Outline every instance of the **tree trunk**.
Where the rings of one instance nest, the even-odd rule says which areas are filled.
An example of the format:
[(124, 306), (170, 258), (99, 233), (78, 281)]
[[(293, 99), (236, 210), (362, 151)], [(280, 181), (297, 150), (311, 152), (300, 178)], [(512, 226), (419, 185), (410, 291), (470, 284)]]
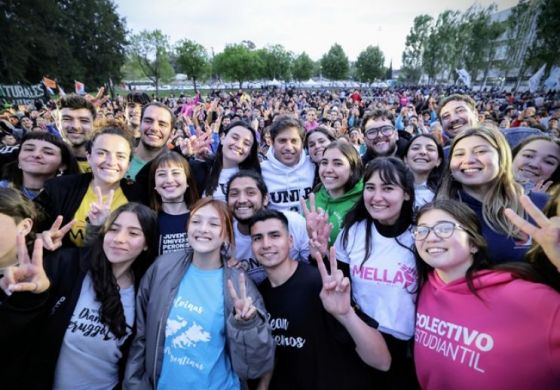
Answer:
[(192, 81), (193, 80), (194, 93), (196, 94), (198, 93), (196, 81), (196, 78), (193, 77)]

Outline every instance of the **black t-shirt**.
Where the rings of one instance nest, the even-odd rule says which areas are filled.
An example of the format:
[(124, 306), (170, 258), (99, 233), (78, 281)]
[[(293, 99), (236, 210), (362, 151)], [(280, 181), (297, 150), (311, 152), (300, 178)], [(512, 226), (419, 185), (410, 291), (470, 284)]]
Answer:
[(259, 287), (269, 314), (269, 321), (276, 344), (276, 353), (275, 366), (270, 389), (337, 389), (363, 389), (372, 387), (372, 369), (361, 361), (355, 349), (355, 345), (348, 332), (334, 317), (324, 310), (319, 295), (322, 285), (320, 274), (316, 268), (304, 263), (299, 263), (295, 272), (283, 285), (273, 288), (267, 278)]
[(189, 216), (189, 212), (178, 215), (173, 215), (160, 211), (158, 215), (159, 233), (159, 250), (158, 254), (162, 254), (180, 251), (184, 251), (188, 244), (186, 229)]

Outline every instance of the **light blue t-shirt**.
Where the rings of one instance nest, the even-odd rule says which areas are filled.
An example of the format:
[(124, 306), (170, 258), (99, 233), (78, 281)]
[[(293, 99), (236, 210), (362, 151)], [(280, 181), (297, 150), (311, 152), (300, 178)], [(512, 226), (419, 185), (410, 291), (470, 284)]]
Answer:
[(142, 168), (149, 162), (147, 161), (141, 160), (137, 155), (133, 155), (133, 156), (129, 164), (129, 167), (127, 172), (126, 177), (132, 180), (135, 180), (137, 175)]
[(166, 325), (163, 361), (162, 369), (157, 388), (162, 390), (181, 389), (201, 389), (205, 390), (240, 389), (239, 378), (233, 370), (230, 359), (226, 352), (225, 318), (224, 309), (224, 269), (203, 270), (191, 264), (182, 280), (168, 317)]

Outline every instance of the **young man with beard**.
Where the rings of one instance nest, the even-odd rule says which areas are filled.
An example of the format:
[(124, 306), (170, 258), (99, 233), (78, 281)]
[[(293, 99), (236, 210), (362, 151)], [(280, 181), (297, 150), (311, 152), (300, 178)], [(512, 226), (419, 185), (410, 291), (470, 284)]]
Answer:
[(281, 212), (270, 210), (261, 210), (250, 220), (250, 228), (253, 252), (266, 271), (267, 278), (259, 288), (269, 313), (269, 321), (276, 344), (274, 373), (262, 378), (260, 384), (271, 389), (359, 389), (375, 386), (370, 366), (382, 370), (388, 370), (391, 358), (384, 340), (379, 331), (365, 323), (351, 306), (350, 291), (350, 282), (337, 267), (335, 250), (331, 249), (329, 258), (330, 273), (319, 256), (317, 260), (318, 267), (295, 261), (288, 255), (294, 240), (289, 236), (288, 221)]
[(262, 174), (270, 195), (270, 207), (279, 210), (291, 210), (301, 212), (299, 204), (300, 198), (307, 199), (312, 190), (315, 174), (315, 166), (308, 156), (303, 152), (304, 129), (298, 120), (291, 116), (283, 115), (275, 119), (270, 128), (270, 133), (273, 143), (266, 155), (267, 160), (261, 163)]
[(454, 137), (461, 131), (467, 128), (473, 127), (478, 125), (478, 114), (475, 101), (468, 95), (453, 94), (445, 98), (440, 102), (438, 112), (438, 117), (441, 123), (445, 136), (448, 140), (446, 146), (451, 144)]
[[(235, 251), (235, 259), (256, 284), (260, 284), (267, 276), (261, 264), (256, 261), (251, 250), (251, 239), (249, 229), (249, 220), (259, 211), (265, 209), (269, 203), (268, 191), (262, 176), (253, 171), (243, 170), (233, 175), (228, 182), (227, 186), (226, 199), (228, 206), (234, 217)], [(294, 244), (290, 251), (290, 257), (298, 261), (309, 262), (309, 240), (307, 235), (305, 219), (298, 213), (291, 211), (282, 211), (289, 222), (289, 232)]]
[(59, 107), (61, 119), (61, 130), (65, 140), (70, 144), (72, 151), (78, 162), (81, 173), (92, 172), (87, 160), (87, 154), (86, 145), (93, 131), (93, 125), (96, 115), (96, 110), (93, 104), (81, 96), (73, 94), (60, 98)]
[[(143, 108), (140, 126), (140, 142), (134, 151), (134, 155), (127, 173), (127, 177), (132, 180), (135, 180), (137, 175), (146, 164), (151, 161), (167, 148), (167, 143), (174, 127), (176, 118), (172, 111), (168, 107), (161, 103), (157, 102), (151, 102)], [(146, 170), (146, 183), (148, 174)]]
[(403, 158), (403, 153), (408, 141), (404, 138), (400, 138), (397, 130), (394, 125), (394, 116), (389, 110), (383, 109), (376, 109), (365, 114), (361, 122), (361, 126), (367, 148), (366, 152), (362, 157), (362, 161), (364, 166), (370, 161), (377, 157), (396, 156), (394, 157)]

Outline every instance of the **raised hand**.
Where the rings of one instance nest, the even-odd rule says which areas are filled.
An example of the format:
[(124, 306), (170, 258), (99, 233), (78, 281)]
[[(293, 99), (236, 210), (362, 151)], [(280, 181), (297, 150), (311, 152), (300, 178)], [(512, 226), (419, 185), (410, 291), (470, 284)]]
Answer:
[(337, 269), (336, 252), (335, 247), (331, 247), (329, 252), (330, 272), (328, 272), (321, 256), (316, 256), (317, 265), (321, 276), (323, 286), (320, 294), (320, 298), (325, 309), (327, 311), (334, 316), (343, 316), (349, 313), (351, 309), (350, 298), (350, 280), (344, 276), (341, 270)]
[(511, 209), (507, 208), (504, 212), (508, 219), (523, 232), (531, 236), (542, 248), (547, 257), (560, 272), (560, 216), (556, 216), (549, 218), (532, 202), (528, 196), (524, 195), (520, 199), (521, 204), (525, 210), (533, 219), (537, 225), (536, 226), (520, 217)]
[(547, 181), (543, 180), (539, 180), (539, 181), (535, 183), (532, 189), (532, 191), (537, 192), (547, 192), (550, 187), (553, 183), (551, 180)]
[(50, 282), (43, 268), (43, 243), (41, 239), (36, 239), (34, 245), (32, 257), (31, 260), (26, 246), (24, 235), (18, 234), (16, 240), (17, 250), (18, 266), (11, 266), (6, 269), (4, 275), (0, 280), (0, 286), (7, 295), (11, 295), (14, 292), (22, 292), (26, 291), (38, 294), (47, 290), (50, 286)]
[(89, 210), (88, 215), (88, 219), (90, 224), (94, 226), (101, 226), (109, 216), (111, 212), (111, 206), (113, 201), (114, 195), (114, 190), (110, 190), (107, 196), (106, 201), (103, 201), (102, 193), (100, 187), (95, 186), (95, 190), (94, 188), (97, 198), (97, 202), (92, 203)]
[(54, 251), (62, 246), (62, 241), (64, 237), (71, 229), (75, 222), (75, 220), (71, 220), (70, 222), (65, 225), (61, 227), (63, 219), (63, 216), (59, 215), (55, 220), (53, 224), (50, 229), (42, 232), (40, 236), (42, 240), (42, 247), (50, 251)]
[(304, 199), (300, 199), (300, 203), (306, 222), (306, 227), (310, 243), (311, 254), (314, 258), (317, 251), (323, 256), (326, 256), (328, 252), (328, 244), (330, 233), (332, 229), (332, 224), (329, 223), (327, 214), (320, 208), (316, 208), (315, 196), (312, 192), (309, 197), (309, 209)]
[(238, 294), (232, 281), (228, 278), (228, 286), (229, 292), (233, 302), (235, 310), (235, 319), (239, 321), (247, 321), (251, 320), (255, 316), (257, 312), (256, 308), (253, 304), (253, 299), (249, 296), (247, 296), (246, 289), (246, 285), (244, 273), (240, 273), (239, 278), (239, 294)]

